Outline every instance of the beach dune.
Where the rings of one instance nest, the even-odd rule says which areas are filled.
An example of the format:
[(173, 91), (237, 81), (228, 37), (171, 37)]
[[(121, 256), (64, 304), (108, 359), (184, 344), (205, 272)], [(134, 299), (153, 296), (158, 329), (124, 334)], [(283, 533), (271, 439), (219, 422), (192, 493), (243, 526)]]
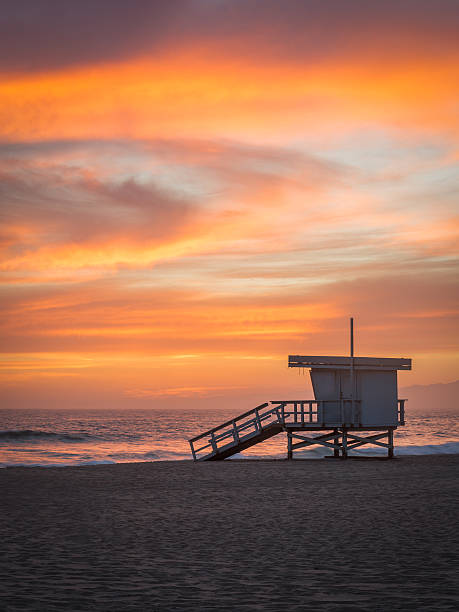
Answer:
[(457, 580), (459, 535), (456, 523), (459, 455), (407, 457), (390, 461), (337, 460), (295, 461), (228, 461), (216, 463), (165, 462), (61, 468), (13, 468), (0, 470), (1, 522), (0, 609), (5, 610), (162, 610), (317, 610), (330, 611), (457, 610), (459, 603)]

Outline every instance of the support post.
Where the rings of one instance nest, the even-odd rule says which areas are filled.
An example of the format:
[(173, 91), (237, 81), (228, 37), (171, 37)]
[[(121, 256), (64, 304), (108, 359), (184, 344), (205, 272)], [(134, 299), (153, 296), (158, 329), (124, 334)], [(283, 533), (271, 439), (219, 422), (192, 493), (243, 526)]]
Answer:
[(394, 434), (393, 429), (389, 429), (388, 432), (388, 458), (390, 459), (394, 457), (394, 445), (393, 438)]
[[(337, 447), (339, 444), (339, 433), (338, 429), (334, 429), (334, 433), (335, 435), (334, 439), (334, 443)], [(335, 458), (339, 458), (340, 454), (339, 452), (339, 448), (334, 448), (334, 456)]]
[(346, 429), (342, 429), (342, 457), (343, 459), (347, 459), (348, 455), (347, 454), (347, 431)]
[(288, 431), (287, 436), (287, 460), (291, 460), (293, 459), (292, 440), (292, 436)]

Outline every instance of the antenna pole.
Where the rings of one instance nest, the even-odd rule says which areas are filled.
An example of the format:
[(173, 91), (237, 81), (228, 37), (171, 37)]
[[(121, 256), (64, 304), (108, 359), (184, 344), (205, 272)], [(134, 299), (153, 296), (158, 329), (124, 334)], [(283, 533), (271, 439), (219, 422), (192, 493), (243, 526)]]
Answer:
[(354, 357), (354, 320), (352, 316), (350, 319), (350, 356), (353, 357)]

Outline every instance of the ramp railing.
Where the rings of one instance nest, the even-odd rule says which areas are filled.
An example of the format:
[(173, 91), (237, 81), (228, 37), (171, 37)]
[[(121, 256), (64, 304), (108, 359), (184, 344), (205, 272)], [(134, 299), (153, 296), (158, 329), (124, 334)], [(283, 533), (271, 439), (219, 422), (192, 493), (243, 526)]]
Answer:
[[(283, 425), (284, 424), (295, 424), (304, 425), (318, 423), (320, 419), (319, 416), (321, 412), (323, 401), (315, 400), (284, 400), (282, 401), (271, 401), (271, 403), (278, 405), (280, 412)], [(290, 409), (286, 408), (291, 405)]]
[(223, 449), (233, 445), (239, 445), (241, 441), (258, 434), (270, 424), (275, 423), (279, 423), (281, 418), (277, 407), (272, 407), (266, 410), (270, 403), (264, 403), (228, 421), (189, 440), (190, 445), (194, 460), (198, 460), (205, 456), (217, 453)]
[(403, 426), (404, 424), (405, 426), (405, 405), (406, 399), (398, 399), (398, 424)]
[(232, 419), (189, 440), (193, 459), (198, 460), (209, 455), (216, 454), (233, 446), (237, 447), (243, 442), (247, 442), (250, 438), (254, 438), (254, 444), (262, 432), (266, 432), (267, 428), (273, 425), (283, 425), (289, 423), (307, 424), (318, 422), (319, 406), (322, 402), (315, 400), (282, 400), (262, 404)]

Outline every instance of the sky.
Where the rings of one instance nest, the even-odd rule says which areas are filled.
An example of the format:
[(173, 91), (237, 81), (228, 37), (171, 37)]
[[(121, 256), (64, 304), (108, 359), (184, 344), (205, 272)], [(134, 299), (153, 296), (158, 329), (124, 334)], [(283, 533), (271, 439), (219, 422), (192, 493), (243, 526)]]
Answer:
[(459, 3), (455, 0), (346, 0), (230, 0), (108, 1), (17, 0), (0, 4), (0, 150), (1, 394), (4, 407), (122, 408), (235, 407), (235, 414), (252, 407), (251, 402), (312, 396), (308, 379), (287, 368), (287, 354), (348, 355), (348, 319), (355, 316), (357, 355), (413, 358), (413, 371), (400, 373), (400, 385), (448, 384), (458, 378), (457, 272), (459, 125)]

